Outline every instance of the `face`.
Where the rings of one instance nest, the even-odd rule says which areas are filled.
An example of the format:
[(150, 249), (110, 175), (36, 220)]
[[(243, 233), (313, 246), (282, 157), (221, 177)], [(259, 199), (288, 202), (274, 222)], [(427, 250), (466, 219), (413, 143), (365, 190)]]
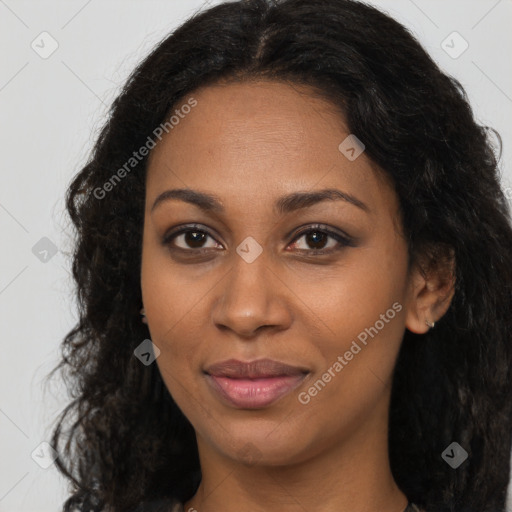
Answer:
[[(331, 104), (314, 96), (307, 88), (265, 81), (208, 86), (190, 95), (197, 102), (152, 151), (148, 165), (141, 280), (143, 301), (152, 341), (161, 351), (156, 363), (172, 396), (195, 429), (199, 443), (232, 460), (255, 458), (270, 465), (292, 464), (365, 434), (386, 430), (391, 376), (404, 331), (410, 299), (407, 246), (401, 234), (397, 198), (392, 187), (366, 155), (341, 144), (351, 133)], [(248, 362), (267, 358), (296, 368), (292, 376), (262, 379), (213, 378), (205, 372), (211, 365), (230, 359)], [(215, 383), (229, 387), (234, 402), (215, 389)], [(181, 188), (197, 194), (166, 193)]]

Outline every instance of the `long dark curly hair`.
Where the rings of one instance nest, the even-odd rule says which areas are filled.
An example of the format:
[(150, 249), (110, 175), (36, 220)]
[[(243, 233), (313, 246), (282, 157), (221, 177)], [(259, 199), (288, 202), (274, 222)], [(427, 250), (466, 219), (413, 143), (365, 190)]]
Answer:
[[(55, 465), (69, 479), (72, 491), (62, 510), (121, 511), (146, 510), (145, 505), (191, 499), (200, 483), (201, 475), (194, 429), (170, 396), (156, 365), (142, 365), (133, 351), (150, 333), (138, 314), (142, 305), (140, 274), (147, 155), (126, 171), (126, 164), (168, 116), (198, 88), (223, 80), (267, 79), (309, 85), (343, 114), (351, 131), (366, 145), (366, 154), (390, 176), (399, 199), (411, 262), (427, 255), (431, 266), (444, 266), (455, 257), (455, 292), (449, 310), (431, 331), (421, 336), (406, 330), (394, 373), (390, 411), (389, 449), (393, 477), (409, 499), (430, 512), (504, 512), (509, 479), (512, 426), (512, 236), (510, 208), (500, 186), (499, 163), (500, 135), (477, 123), (460, 82), (442, 72), (407, 29), (375, 8), (353, 0), (250, 0), (226, 2), (194, 15), (156, 47), (134, 71), (113, 104), (88, 161), (67, 189), (67, 208), (76, 232), (72, 269), (79, 309), (79, 321), (62, 342), (62, 359), (53, 372), (61, 370), (72, 400), (55, 421), (52, 443), (59, 453)], [(443, 450), (456, 440), (470, 455), (458, 469), (452, 469), (441, 457)], [(122, 179), (113, 183), (112, 176), (125, 165)]]

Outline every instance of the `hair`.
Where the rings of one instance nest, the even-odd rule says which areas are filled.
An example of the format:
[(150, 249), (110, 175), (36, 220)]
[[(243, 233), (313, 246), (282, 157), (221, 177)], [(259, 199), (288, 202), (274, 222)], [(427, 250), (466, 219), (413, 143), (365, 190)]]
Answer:
[[(123, 167), (177, 106), (198, 88), (221, 83), (266, 80), (305, 85), (342, 112), (351, 132), (365, 143), (365, 154), (390, 178), (398, 196), (410, 262), (428, 261), (423, 271), (447, 268), (454, 261), (455, 294), (447, 312), (431, 331), (420, 335), (405, 331), (393, 376), (389, 423), (389, 452), (392, 473), (399, 487), (411, 501), (431, 512), (504, 512), (510, 469), (512, 405), (512, 234), (510, 208), (500, 184), (497, 149), (502, 148), (499, 135), (476, 121), (461, 83), (440, 70), (407, 28), (374, 7), (352, 0), (250, 0), (223, 3), (196, 14), (157, 45), (132, 73), (111, 107), (87, 163), (70, 183), (65, 201), (76, 235), (72, 264), (79, 314), (78, 322), (61, 343), (62, 359), (52, 373), (61, 368), (72, 399), (59, 416), (51, 441), (59, 454), (55, 465), (69, 481), (72, 493), (63, 506), (63, 511), (150, 510), (143, 505), (191, 499), (200, 483), (201, 473), (194, 430), (167, 390), (156, 364), (142, 365), (133, 351), (150, 333), (138, 314), (142, 304), (140, 277), (147, 155), (102, 197), (97, 193)], [(452, 442), (457, 442), (468, 452), (468, 460), (454, 470), (440, 456)]]

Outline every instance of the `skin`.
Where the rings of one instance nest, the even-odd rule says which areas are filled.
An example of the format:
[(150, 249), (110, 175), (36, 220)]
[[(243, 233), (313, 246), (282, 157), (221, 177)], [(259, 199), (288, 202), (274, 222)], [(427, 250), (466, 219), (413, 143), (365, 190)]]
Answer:
[[(144, 307), (152, 341), (162, 351), (156, 361), (169, 391), (196, 431), (203, 480), (195, 496), (185, 504), (185, 511), (314, 512), (402, 512), (408, 502), (391, 475), (387, 445), (390, 386), (397, 354), (406, 328), (420, 335), (428, 330), (425, 320), (436, 321), (446, 312), (453, 294), (453, 283), (434, 271), (425, 278), (415, 263), (409, 270), (407, 247), (401, 231), (397, 197), (391, 184), (364, 152), (352, 162), (337, 147), (350, 133), (342, 116), (326, 100), (318, 98), (306, 87), (276, 82), (262, 81), (212, 85), (193, 92), (198, 104), (153, 149), (148, 163), (141, 280)], [(204, 367), (231, 358), (248, 361), (265, 357), (310, 370), (300, 387), (266, 408), (252, 410), (234, 408), (220, 401), (205, 382)], [(348, 349), (361, 332), (373, 325), (397, 302), (403, 307), (308, 404), (299, 403), (298, 394), (308, 390)], [(367, 204), (368, 212), (344, 200), (327, 200), (282, 215), (273, 210), (273, 204), (281, 195), (336, 188)], [(162, 201), (152, 212), (153, 202), (164, 190), (187, 188), (219, 196), (224, 212), (206, 212), (194, 205), (177, 199)], [(353, 246), (343, 246), (328, 235), (316, 239), (298, 234), (299, 229), (318, 223), (357, 239)], [(196, 223), (210, 234), (194, 245), (182, 235), (164, 245), (163, 237), (172, 227)], [(250, 264), (235, 249), (250, 235), (262, 247), (262, 253)], [(326, 255), (315, 255), (315, 247), (321, 247), (338, 249)], [(210, 252), (193, 257), (201, 244)]]

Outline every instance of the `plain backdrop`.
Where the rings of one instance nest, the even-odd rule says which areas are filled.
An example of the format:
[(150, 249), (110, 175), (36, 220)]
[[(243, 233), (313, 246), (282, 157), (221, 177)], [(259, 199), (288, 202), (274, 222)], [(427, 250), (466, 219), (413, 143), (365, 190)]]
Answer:
[[(56, 415), (67, 404), (66, 391), (57, 377), (44, 389), (44, 378), (58, 361), (60, 343), (76, 320), (68, 254), (71, 247), (70, 229), (64, 209), (64, 194), (69, 181), (85, 162), (109, 106), (129, 73), (154, 45), (198, 9), (207, 7), (202, 0), (84, 0), (48, 1), (0, 0), (0, 35), (1, 61), (0, 73), (1, 149), (0, 222), (2, 239), (0, 285), (1, 356), (0, 363), (0, 512), (58, 511), (67, 495), (66, 485), (53, 464), (45, 469), (37, 461), (37, 452), (45, 460), (43, 443), (48, 441)], [(479, 122), (497, 128), (504, 141), (502, 161), (503, 185), (511, 198), (512, 66), (508, 55), (512, 46), (512, 0), (374, 0), (373, 2), (410, 28), (443, 70), (459, 79), (465, 87)]]

